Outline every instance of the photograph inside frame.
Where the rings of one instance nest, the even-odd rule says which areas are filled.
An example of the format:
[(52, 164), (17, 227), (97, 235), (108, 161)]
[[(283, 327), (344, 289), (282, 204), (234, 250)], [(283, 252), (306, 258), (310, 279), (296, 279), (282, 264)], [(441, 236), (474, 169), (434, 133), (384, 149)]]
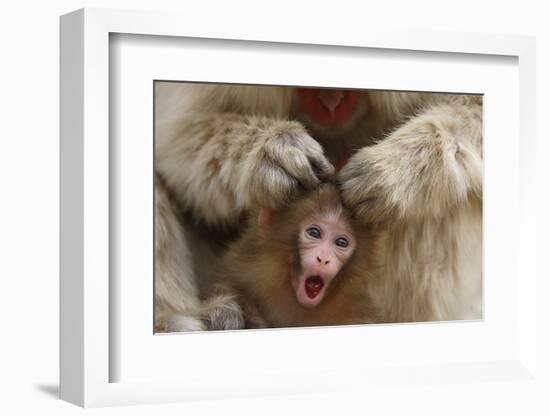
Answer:
[(154, 81), (155, 164), (155, 231), (154, 320), (156, 333), (198, 331), (470, 320), (482, 320), (483, 95), (301, 87), (291, 87)]

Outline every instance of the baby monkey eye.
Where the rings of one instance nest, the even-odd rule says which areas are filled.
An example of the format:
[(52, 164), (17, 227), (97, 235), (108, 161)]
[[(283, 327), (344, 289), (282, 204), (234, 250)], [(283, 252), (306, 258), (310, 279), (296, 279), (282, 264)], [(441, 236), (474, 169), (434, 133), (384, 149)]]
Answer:
[(321, 231), (319, 228), (315, 227), (310, 227), (306, 229), (306, 234), (313, 238), (318, 239), (322, 238), (321, 237)]
[(339, 238), (335, 240), (335, 244), (339, 247), (343, 248), (347, 248), (349, 244), (348, 240), (342, 237)]

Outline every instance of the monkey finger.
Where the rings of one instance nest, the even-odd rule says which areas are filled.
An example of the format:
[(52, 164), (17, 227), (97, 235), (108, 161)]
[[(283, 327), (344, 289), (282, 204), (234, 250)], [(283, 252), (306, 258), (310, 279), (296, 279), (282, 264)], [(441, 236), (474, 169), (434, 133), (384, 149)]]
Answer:
[(320, 182), (319, 178), (318, 178), (310, 161), (306, 155), (296, 148), (289, 148), (287, 152), (287, 156), (284, 160), (283, 167), (287, 173), (293, 177), (306, 189), (312, 189), (318, 186)]
[(316, 175), (323, 178), (332, 176), (335, 170), (332, 164), (327, 159), (325, 155), (322, 146), (308, 135), (303, 135), (295, 138), (295, 146), (301, 150), (306, 155), (309, 160), (310, 165), (312, 165), (315, 171)]
[(397, 208), (395, 202), (390, 198), (388, 193), (380, 182), (366, 176), (360, 176), (354, 175), (345, 179), (340, 176), (339, 181), (342, 197), (345, 205), (351, 209), (356, 217), (362, 222), (371, 224), (383, 222), (390, 217), (398, 214)]
[(333, 165), (328, 161), (324, 155), (314, 155), (310, 157), (310, 163), (313, 168), (315, 174), (318, 178), (325, 179), (334, 177), (335, 169)]
[(284, 144), (280, 142), (273, 142), (268, 146), (266, 146), (266, 153), (272, 162), (286, 171), (288, 175), (294, 178), (306, 189), (311, 189), (317, 186), (320, 182), (315, 173), (306, 154), (302, 151), (300, 147), (293, 145)]
[(261, 206), (275, 209), (279, 208), (290, 200), (293, 196), (298, 188), (299, 183), (296, 178), (289, 175), (284, 169), (268, 160), (262, 162), (252, 179), (251, 186), (251, 193), (254, 197), (258, 205)]

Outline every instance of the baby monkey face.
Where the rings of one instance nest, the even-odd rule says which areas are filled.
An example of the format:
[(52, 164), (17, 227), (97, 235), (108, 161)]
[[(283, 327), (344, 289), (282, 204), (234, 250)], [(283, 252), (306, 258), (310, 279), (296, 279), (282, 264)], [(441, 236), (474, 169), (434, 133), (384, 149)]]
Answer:
[(300, 270), (292, 275), (292, 283), (298, 301), (303, 307), (312, 308), (319, 304), (324, 298), (331, 283), (354, 252), (356, 243), (351, 227), (340, 210), (318, 214), (301, 222), (299, 229), (299, 246)]

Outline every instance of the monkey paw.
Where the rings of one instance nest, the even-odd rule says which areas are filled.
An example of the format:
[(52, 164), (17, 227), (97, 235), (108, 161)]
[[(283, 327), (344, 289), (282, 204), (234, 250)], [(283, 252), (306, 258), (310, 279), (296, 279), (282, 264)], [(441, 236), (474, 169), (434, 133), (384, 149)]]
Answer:
[(427, 215), (442, 216), (462, 201), (467, 201), (470, 194), (480, 196), (482, 179), (481, 171), (482, 165), (481, 156), (472, 146), (468, 146), (468, 140), (459, 141), (458, 137), (447, 129), (438, 127), (437, 123), (416, 120), (397, 130), (384, 140), (372, 146), (363, 148), (355, 154), (341, 172), (339, 176), (344, 200), (362, 221), (374, 223), (392, 218), (396, 219), (405, 218), (420, 219)]
[(352, 209), (357, 218), (366, 223), (376, 223), (381, 222), (387, 218), (391, 213), (395, 211), (395, 206), (388, 197), (388, 186), (381, 163), (377, 163), (371, 148), (364, 148), (353, 156), (345, 166), (338, 174), (338, 180), (340, 184), (343, 199), (345, 204)]
[(266, 140), (262, 149), (256, 156), (256, 164), (251, 181), (252, 194), (260, 206), (272, 208), (277, 208), (291, 200), (299, 189), (313, 189), (324, 179), (334, 174), (334, 168), (326, 158), (320, 144), (310, 137), (299, 123), (289, 122), (282, 128), (274, 129), (270, 132), (273, 136)]
[(245, 326), (245, 320), (240, 306), (232, 296), (226, 295), (218, 295), (208, 301), (208, 305), (206, 308), (203, 319), (209, 330), (228, 330), (243, 329)]
[(196, 318), (190, 316), (182, 315), (173, 315), (167, 318), (164, 324), (164, 332), (177, 332), (198, 331), (202, 331), (206, 329), (202, 321)]

